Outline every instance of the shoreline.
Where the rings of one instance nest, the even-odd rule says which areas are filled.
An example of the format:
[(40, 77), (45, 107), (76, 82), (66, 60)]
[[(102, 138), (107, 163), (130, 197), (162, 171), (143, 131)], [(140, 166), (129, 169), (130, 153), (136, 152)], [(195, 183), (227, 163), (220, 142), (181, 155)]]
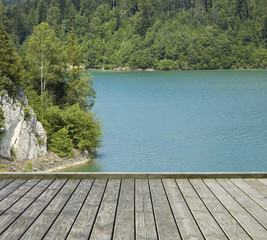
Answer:
[(136, 69), (126, 67), (122, 67), (106, 69), (104, 67), (98, 68), (87, 68), (83, 66), (83, 69), (87, 71), (104, 71), (109, 72), (107, 71), (116, 72), (177, 72), (196, 71), (242, 71), (261, 70), (267, 70), (267, 68), (246, 68), (228, 69), (182, 69), (164, 70), (157, 70), (152, 68)]
[(63, 158), (59, 157), (56, 153), (50, 152), (46, 155), (42, 157), (34, 159), (28, 160), (9, 160), (2, 158), (0, 158), (0, 172), (50, 172), (61, 171), (67, 168), (91, 162), (93, 161), (93, 158), (92, 158), (87, 155), (76, 150), (74, 150), (74, 156), (73, 158), (69, 158), (67, 157)]

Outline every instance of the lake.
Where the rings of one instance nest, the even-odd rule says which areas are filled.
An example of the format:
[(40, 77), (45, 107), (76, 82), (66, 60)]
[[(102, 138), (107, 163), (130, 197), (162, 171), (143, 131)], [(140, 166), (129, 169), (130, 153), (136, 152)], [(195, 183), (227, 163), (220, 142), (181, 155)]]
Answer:
[(92, 163), (68, 169), (65, 171), (130, 172), (223, 172), (267, 171), (267, 71), (263, 70), (223, 71), (193, 71), (171, 72), (128, 72), (92, 71), (97, 92), (96, 102), (93, 110), (102, 123), (104, 135), (102, 145), (97, 149), (98, 154)]

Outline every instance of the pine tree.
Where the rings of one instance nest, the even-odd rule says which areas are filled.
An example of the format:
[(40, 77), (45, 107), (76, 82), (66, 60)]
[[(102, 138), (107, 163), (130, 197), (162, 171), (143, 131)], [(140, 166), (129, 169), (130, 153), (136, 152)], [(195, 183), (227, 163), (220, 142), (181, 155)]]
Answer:
[(66, 55), (70, 66), (70, 70), (67, 74), (66, 91), (66, 95), (63, 101), (66, 106), (70, 106), (76, 104), (78, 104), (81, 109), (87, 110), (91, 108), (94, 104), (95, 95), (96, 93), (93, 88), (92, 77), (90, 74), (86, 75), (81, 68), (81, 60), (80, 47), (77, 41), (75, 33), (73, 27), (69, 33), (67, 49), (66, 50)]
[(0, 20), (1, 18), (0, 25), (0, 90), (4, 90), (3, 89), (7, 90), (10, 95), (12, 95), (16, 93), (17, 88), (19, 84), (20, 72), (20, 63), (18, 55), (15, 50), (10, 39), (8, 34), (5, 30), (5, 28), (4, 24), (5, 24), (7, 20), (4, 14), (5, 14), (5, 10), (1, 2), (0, 3)]

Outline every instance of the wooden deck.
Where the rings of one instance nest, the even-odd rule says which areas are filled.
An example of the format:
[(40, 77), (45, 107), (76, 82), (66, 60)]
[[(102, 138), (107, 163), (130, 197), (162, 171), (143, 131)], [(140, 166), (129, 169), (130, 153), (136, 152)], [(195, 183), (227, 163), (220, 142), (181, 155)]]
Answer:
[(100, 178), (90, 174), (88, 178), (63, 178), (71, 174), (57, 176), (52, 174), (46, 178), (42, 175), (16, 175), (0, 174), (0, 240), (23, 239), (27, 240), (40, 239), (97, 239), (101, 240), (110, 239), (164, 239), (168, 240), (189, 239), (267, 239), (267, 178), (266, 174), (241, 177), (224, 178), (220, 175), (210, 178), (205, 175), (188, 178), (183, 175), (153, 175), (133, 175), (123, 178), (119, 175), (102, 174)]

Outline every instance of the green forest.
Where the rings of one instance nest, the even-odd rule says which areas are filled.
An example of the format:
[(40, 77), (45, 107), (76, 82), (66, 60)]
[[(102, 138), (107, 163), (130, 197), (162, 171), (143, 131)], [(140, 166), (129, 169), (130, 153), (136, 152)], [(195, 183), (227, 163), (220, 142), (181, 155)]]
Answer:
[[(70, 28), (66, 36), (66, 41), (62, 42), (56, 35), (54, 30), (48, 23), (44, 22), (34, 27), (31, 33), (21, 47), (19, 55), (11, 40), (12, 33), (8, 35), (7, 28), (11, 21), (7, 16), (7, 10), (0, 1), (0, 95), (7, 93), (11, 97), (15, 97), (21, 86), (27, 95), (30, 107), (24, 107), (24, 120), (29, 114), (29, 108), (33, 109), (38, 119), (44, 126), (47, 136), (49, 150), (55, 152), (61, 157), (74, 157), (73, 148), (78, 149), (82, 152), (86, 151), (92, 156), (95, 152), (97, 147), (100, 143), (102, 134), (100, 124), (91, 109), (94, 104), (95, 95), (96, 93), (93, 88), (92, 77), (89, 73), (86, 75), (80, 67), (81, 63), (80, 48), (74, 30)], [(0, 135), (4, 135), (4, 117), (3, 110), (0, 106)]]
[(100, 68), (111, 69), (115, 68), (138, 69), (152, 68), (158, 70), (222, 69), (236, 69), (267, 68), (267, 5), (266, 0), (26, 0), (22, 1), (10, 0), (4, 0), (3, 4), (7, 6), (7, 17), (11, 20), (7, 25), (7, 30), (20, 54), (24, 51), (25, 46), (33, 33), (34, 27), (44, 22), (48, 23), (60, 40), (66, 43), (70, 29), (74, 29), (78, 43), (81, 48), (81, 64), (87, 68)]

